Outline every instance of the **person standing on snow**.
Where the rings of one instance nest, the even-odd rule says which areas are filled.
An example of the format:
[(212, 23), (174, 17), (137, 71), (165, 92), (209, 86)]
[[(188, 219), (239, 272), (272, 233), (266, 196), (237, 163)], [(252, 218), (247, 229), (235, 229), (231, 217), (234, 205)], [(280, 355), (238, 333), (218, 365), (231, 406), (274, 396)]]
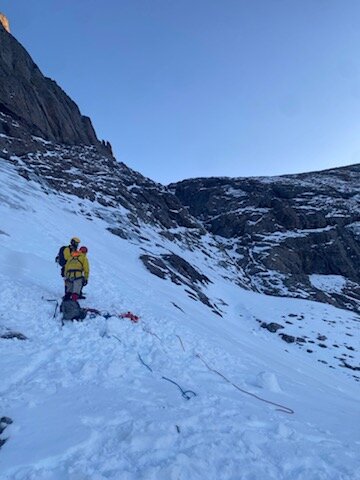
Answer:
[(76, 252), (80, 243), (80, 239), (77, 237), (73, 237), (70, 241), (70, 245), (61, 247), (55, 260), (61, 267), (61, 276), (64, 277), (65, 275), (64, 271), (65, 269), (66, 262), (70, 259), (73, 252)]
[(81, 297), (82, 288), (88, 283), (90, 269), (88, 260), (86, 255), (88, 251), (87, 247), (83, 246), (77, 251), (71, 252), (71, 257), (66, 263), (64, 268), (66, 297), (71, 300), (76, 301)]

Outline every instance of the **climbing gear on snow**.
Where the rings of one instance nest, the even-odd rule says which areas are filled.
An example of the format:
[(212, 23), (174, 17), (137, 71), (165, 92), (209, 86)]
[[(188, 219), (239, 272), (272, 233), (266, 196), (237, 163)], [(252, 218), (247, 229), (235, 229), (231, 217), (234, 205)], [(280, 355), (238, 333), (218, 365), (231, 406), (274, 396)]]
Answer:
[(97, 309), (93, 308), (86, 308), (87, 312), (91, 313), (95, 315), (99, 315), (107, 319), (111, 317), (126, 318), (130, 319), (133, 323), (137, 323), (140, 319), (141, 318), (135, 315), (131, 312), (122, 313), (122, 314), (111, 313), (104, 311), (103, 312)]
[(60, 309), (61, 313), (62, 311), (63, 316), (62, 320), (70, 320), (68, 321), (77, 320), (84, 320), (87, 314), (87, 313), (86, 309), (82, 309), (77, 301), (72, 298), (73, 299), (64, 299), (61, 304)]
[(129, 318), (132, 322), (137, 323), (139, 319), (139, 317), (133, 314), (129, 311), (128, 312), (121, 314), (120, 315), (121, 318)]
[(144, 326), (142, 328), (144, 332), (145, 332), (155, 337), (162, 343), (162, 341), (160, 337), (155, 333), (148, 329)]
[(153, 372), (152, 368), (144, 362), (140, 354), (138, 352), (138, 356), (141, 363), (151, 372)]
[(197, 395), (194, 391), (190, 390), (188, 390), (184, 391), (180, 386), (179, 384), (172, 380), (166, 377), (162, 376), (161, 378), (167, 381), (172, 383), (177, 386), (180, 390), (182, 394), (183, 397), (187, 400), (189, 400), (195, 396), (197, 396)]
[[(164, 376), (161, 376), (161, 379), (165, 380), (177, 386), (181, 392), (182, 396), (187, 400), (189, 400), (195, 396), (197, 396), (197, 395), (194, 391), (190, 390), (183, 390), (181, 386), (176, 382)], [(138, 352), (138, 357), (141, 363), (152, 373), (154, 373), (152, 369), (149, 365), (145, 363), (140, 354)]]
[(290, 408), (262, 398), (252, 393), (240, 388), (240, 387), (232, 382), (220, 372), (210, 367), (204, 359), (200, 354), (196, 354), (195, 356), (200, 359), (204, 365), (208, 368), (208, 370), (213, 372), (222, 377), (225, 381), (233, 386), (240, 391), (261, 401), (275, 406), (278, 407), (276, 410), (289, 414), (293, 414), (296, 412)]
[(56, 316), (57, 310), (59, 306), (59, 304), (58, 300), (54, 299), (45, 299), (43, 296), (42, 299), (46, 300), (48, 302), (52, 302), (56, 303), (54, 313), (52, 318), (55, 318)]
[(181, 337), (178, 335), (175, 336), (178, 338), (182, 348), (185, 353), (185, 350)]

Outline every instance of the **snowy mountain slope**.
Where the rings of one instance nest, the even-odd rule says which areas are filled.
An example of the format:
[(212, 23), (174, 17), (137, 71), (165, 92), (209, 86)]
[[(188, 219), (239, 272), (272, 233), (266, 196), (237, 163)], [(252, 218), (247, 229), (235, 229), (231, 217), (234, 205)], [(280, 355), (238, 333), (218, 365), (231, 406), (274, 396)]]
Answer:
[[(341, 305), (356, 311), (359, 295), (357, 264), (358, 254), (358, 172), (356, 168), (292, 179), (228, 180), (218, 196), (216, 188), (225, 179), (209, 179), (216, 189), (198, 187), (196, 179), (190, 189), (193, 200), (211, 199), (200, 215), (186, 199), (114, 160), (109, 143), (99, 142), (88, 118), (82, 117), (76, 105), (55, 84), (44, 77), (14, 38), (0, 28), (5, 47), (0, 62), (2, 70), (0, 96), (0, 336), (2, 381), (0, 385), (0, 477), (7, 480), (162, 479), (360, 479), (358, 449), (359, 315), (333, 307)], [(62, 324), (55, 306), (64, 288), (54, 258), (60, 245), (75, 234), (90, 248), (91, 276), (86, 304), (113, 315), (91, 315), (82, 323)], [(119, 318), (118, 314), (130, 309), (142, 318), (138, 324)], [(258, 292), (321, 300), (323, 304), (292, 298), (269, 297)], [(300, 268), (296, 275), (287, 276), (293, 263)], [(239, 235), (228, 235), (230, 229), (240, 227)], [(305, 271), (310, 259), (316, 268)], [(212, 208), (210, 220), (206, 218), (208, 205)], [(339, 270), (327, 268), (339, 262)], [(36, 97), (34, 105), (26, 99)], [(293, 262), (297, 253), (301, 261)]]
[[(275, 177), (243, 178), (202, 178), (185, 180), (169, 186), (177, 197), (204, 226), (208, 231), (221, 237), (235, 264), (242, 268), (253, 289), (268, 294), (292, 296), (317, 300), (358, 311), (360, 296), (360, 275), (357, 266), (360, 261), (359, 232), (360, 210), (360, 165), (354, 165), (325, 171)], [(323, 284), (330, 274), (338, 277), (337, 288)], [(313, 274), (323, 276), (323, 282), (312, 283)]]
[[(0, 449), (0, 476), (6, 480), (163, 479), (360, 479), (358, 382), (353, 382), (356, 371), (339, 367), (334, 358), (334, 351), (350, 362), (359, 363), (358, 350), (346, 350), (345, 343), (358, 346), (360, 318), (352, 312), (305, 300), (271, 297), (241, 289), (230, 277), (227, 281), (218, 265), (219, 257), (211, 236), (202, 238), (203, 249), (165, 238), (156, 227), (140, 222), (140, 231), (148, 240), (119, 238), (108, 231), (110, 218), (98, 218), (98, 203), (66, 194), (56, 195), (36, 181), (23, 179), (9, 162), (2, 161), (0, 203), (0, 322), (2, 331), (17, 331), (27, 336), (28, 340), (0, 339), (2, 375), (1, 389), (1, 413), (14, 420), (0, 436), (9, 440)], [(85, 305), (116, 313), (131, 310), (142, 318), (136, 325), (125, 319), (96, 317), (61, 327), (59, 316), (53, 318), (54, 304), (41, 298), (57, 299), (62, 295), (62, 281), (54, 261), (58, 246), (77, 234), (89, 248), (91, 275)], [(178, 254), (211, 281), (198, 287), (219, 309), (221, 316), (188, 292), (189, 287), (150, 274), (139, 259), (143, 253), (153, 255)], [(310, 345), (314, 353), (307, 353), (310, 344), (289, 344), (260, 326), (260, 322), (285, 324), (287, 333), (299, 336), (325, 335), (327, 339)], [(180, 389), (162, 376), (197, 394), (188, 400), (182, 397)], [(293, 409), (295, 414), (284, 413), (262, 399)], [(201, 359), (227, 378), (208, 369)], [(322, 348), (316, 343), (327, 343), (328, 348)]]

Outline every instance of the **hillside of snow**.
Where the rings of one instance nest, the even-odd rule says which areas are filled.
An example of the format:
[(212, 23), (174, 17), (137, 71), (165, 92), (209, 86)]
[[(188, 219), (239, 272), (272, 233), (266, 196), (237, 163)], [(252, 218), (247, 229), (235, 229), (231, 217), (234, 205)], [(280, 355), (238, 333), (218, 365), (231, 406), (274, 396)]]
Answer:
[[(357, 375), (360, 317), (353, 312), (306, 300), (268, 296), (242, 289), (231, 279), (226, 279), (218, 267), (219, 253), (209, 235), (202, 238), (203, 248), (187, 248), (185, 244), (167, 239), (153, 227), (143, 224), (139, 227), (145, 240), (120, 238), (108, 230), (111, 212), (108, 220), (93, 213), (102, 206), (88, 200), (44, 190), (40, 183), (20, 177), (13, 166), (2, 160), (0, 171), (0, 338), (1, 354), (0, 414), (13, 422), (1, 422), (0, 478), (6, 480), (203, 480), (360, 480), (360, 411)], [(89, 249), (91, 272), (83, 304), (113, 315), (90, 315), (82, 322), (71, 322), (61, 325), (61, 316), (55, 306), (63, 294), (62, 280), (54, 259), (59, 247), (76, 234)], [(165, 253), (180, 256), (209, 280), (198, 286), (212, 305), (201, 302), (187, 286), (150, 274), (140, 259), (142, 255), (161, 255)], [(288, 343), (267, 329), (271, 323), (286, 326), (286, 335), (305, 340)], [(129, 310), (141, 318), (138, 323), (118, 318), (118, 314)], [(7, 338), (10, 332), (21, 333), (27, 339)], [(314, 276), (313, 283), (324, 281)]]

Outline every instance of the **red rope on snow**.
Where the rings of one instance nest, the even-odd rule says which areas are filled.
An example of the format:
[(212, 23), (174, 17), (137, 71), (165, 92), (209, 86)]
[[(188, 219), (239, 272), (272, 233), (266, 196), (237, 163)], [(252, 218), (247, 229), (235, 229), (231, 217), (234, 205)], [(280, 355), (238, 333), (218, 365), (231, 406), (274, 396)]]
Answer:
[(162, 343), (163, 343), (160, 337), (155, 333), (147, 329), (145, 329), (147, 328), (143, 326), (143, 331), (155, 337)]
[(252, 393), (240, 388), (240, 387), (232, 382), (226, 377), (221, 373), (214, 369), (210, 367), (200, 354), (196, 354), (196, 358), (197, 356), (205, 365), (209, 370), (215, 373), (220, 376), (228, 383), (229, 383), (237, 389), (243, 393), (244, 393), (257, 399), (260, 401), (273, 405), (280, 408), (275, 409), (278, 411), (289, 414), (295, 414), (294, 410), (282, 405), (262, 398)]
[(136, 316), (136, 315), (129, 311), (128, 312), (120, 314), (119, 317), (122, 318), (127, 318), (131, 320), (132, 322), (137, 323), (139, 321), (140, 317)]
[[(247, 391), (241, 388), (237, 385), (231, 381), (220, 372), (210, 367), (204, 359), (200, 354), (196, 354), (196, 357), (200, 359), (208, 369), (210, 371), (214, 372), (239, 391), (265, 403), (278, 407), (276, 410), (284, 413), (291, 414), (296, 413), (290, 408), (274, 402), (264, 399), (257, 395)], [(137, 316), (130, 312), (127, 312), (122, 314), (116, 315), (121, 318), (127, 318), (136, 324), (139, 320), (141, 318)], [(148, 333), (155, 337), (162, 343), (161, 338), (155, 333), (147, 329), (143, 326), (143, 330)], [(92, 308), (86, 308), (87, 312), (92, 313), (103, 315), (99, 310)], [(179, 339), (179, 341), (184, 352), (185, 350), (181, 337), (178, 335), (175, 336)], [(113, 335), (116, 339), (120, 341), (118, 338)], [(110, 316), (114, 316), (109, 314), (108, 314)]]

